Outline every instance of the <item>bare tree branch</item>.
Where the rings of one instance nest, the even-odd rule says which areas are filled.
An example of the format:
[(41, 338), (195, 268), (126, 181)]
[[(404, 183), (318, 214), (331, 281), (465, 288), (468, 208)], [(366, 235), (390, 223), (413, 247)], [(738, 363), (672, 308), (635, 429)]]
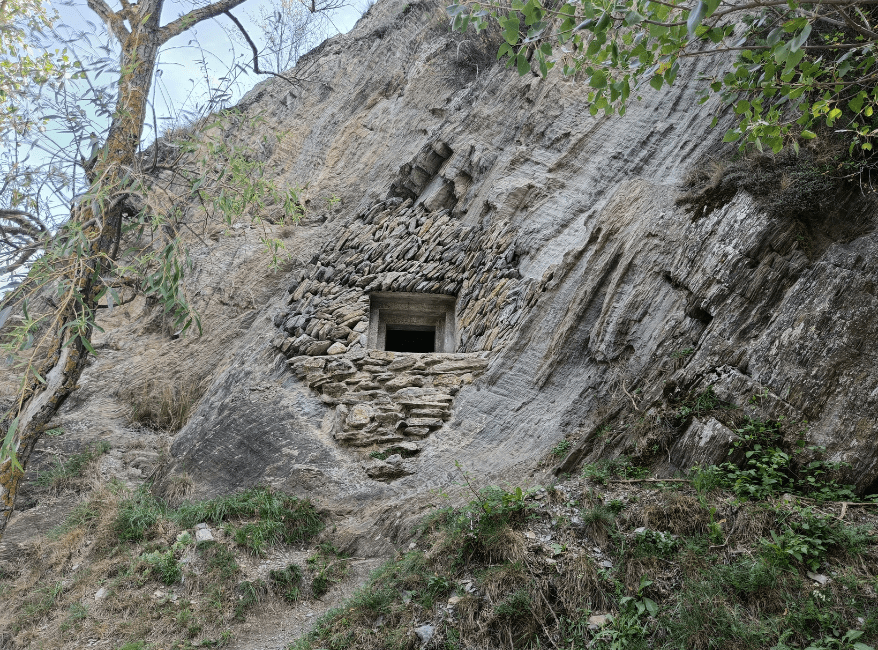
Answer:
[(185, 31), (201, 21), (215, 17), (243, 3), (246, 0), (220, 0), (220, 1), (191, 11), (161, 28), (158, 35), (159, 43), (163, 44), (173, 37)]
[(251, 49), (253, 56), (253, 71), (257, 74), (271, 75), (283, 79), (292, 85), (297, 85), (296, 81), (285, 76), (271, 71), (260, 70), (259, 66), (258, 51), (256, 46), (243, 26), (229, 11), (224, 11), (225, 15), (228, 16), (237, 27), (247, 42)]
[(87, 6), (98, 15), (106, 24), (113, 33), (120, 43), (124, 43), (127, 39), (130, 33), (124, 24), (124, 20), (107, 5), (104, 0), (87, 0)]
[(845, 23), (852, 29), (858, 33), (873, 41), (878, 40), (878, 34), (864, 27), (852, 19), (844, 8), (842, 8), (837, 11), (842, 17)]

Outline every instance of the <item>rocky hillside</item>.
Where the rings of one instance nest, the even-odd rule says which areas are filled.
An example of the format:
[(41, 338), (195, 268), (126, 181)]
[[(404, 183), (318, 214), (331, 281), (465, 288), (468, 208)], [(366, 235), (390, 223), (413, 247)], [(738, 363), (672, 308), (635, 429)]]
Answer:
[[(451, 34), (442, 7), (434, 2), (379, 1), (349, 34), (330, 39), (298, 62), (296, 85), (272, 78), (247, 93), (225, 136), (251, 148), (281, 185), (303, 188), (305, 215), (297, 225), (238, 223), (192, 236), (187, 291), (204, 324), (203, 336), (173, 337), (156, 306), (140, 298), (106, 316), (97, 355), (40, 446), (16, 515), (0, 548), (8, 576), (23, 584), (48, 571), (67, 572), (93, 538), (107, 549), (111, 515), (94, 509), (94, 526), (59, 551), (67, 560), (25, 569), (36, 538), (63, 521), (90, 487), (137, 491), (147, 478), (164, 507), (218, 498), (261, 486), (312, 501), (332, 531), (331, 540), (294, 539), (315, 545), (310, 578), (319, 577), (342, 555), (373, 562), (407, 548), (426, 511), (448, 492), (457, 505), (488, 484), (542, 485), (617, 457), (660, 479), (685, 475), (694, 467), (745, 459), (748, 426), (785, 453), (800, 450), (789, 470), (803, 481), (809, 461), (824, 463), (835, 487), (850, 483), (859, 496), (878, 492), (878, 245), (872, 205), (851, 188), (815, 183), (802, 166), (826, 156), (819, 143), (796, 159), (737, 158), (709, 125), (718, 105), (697, 103), (698, 79), (719, 70), (718, 58), (690, 62), (670, 94), (646, 90), (623, 118), (590, 116), (586, 89), (575, 79), (522, 77), (494, 62), (497, 42), (491, 34)], [(438, 326), (447, 345), (440, 353), (379, 350), (387, 325), (380, 313)], [(164, 510), (164, 539), (192, 562), (210, 561), (184, 549), (196, 523), (239, 526), (258, 509), (196, 522)], [(298, 557), (290, 552), (243, 568), (251, 585)], [(55, 484), (47, 473), (76, 455), (93, 475)], [(292, 258), (272, 273), (260, 237), (281, 237)], [(395, 305), (394, 292), (430, 298), (415, 316)], [(442, 595), (466, 576), (432, 564)], [(18, 643), (36, 643), (40, 635), (18, 619)], [(549, 639), (546, 614), (525, 637)], [(649, 519), (638, 510), (626, 520), (625, 536)], [(114, 639), (91, 631), (99, 647), (116, 647)], [(288, 640), (310, 627), (300, 616)], [(348, 590), (366, 574), (348, 573)], [(853, 500), (853, 493), (835, 491), (834, 500)], [(713, 534), (710, 517), (695, 528)], [(129, 503), (118, 492), (106, 503)], [(192, 231), (202, 221), (193, 206)]]

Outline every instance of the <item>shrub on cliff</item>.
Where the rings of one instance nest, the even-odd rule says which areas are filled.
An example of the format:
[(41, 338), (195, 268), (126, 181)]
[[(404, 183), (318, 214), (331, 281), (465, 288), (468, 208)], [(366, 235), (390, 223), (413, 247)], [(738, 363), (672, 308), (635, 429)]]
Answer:
[(496, 22), (503, 30), (504, 40), (497, 54), (522, 75), (532, 70), (544, 76), (555, 66), (586, 81), (590, 87), (591, 113), (624, 114), (628, 102), (644, 91), (647, 83), (657, 90), (675, 83), (685, 59), (726, 53), (734, 56), (711, 77), (705, 79), (698, 101), (703, 104), (712, 93), (721, 95), (722, 110), (733, 109), (737, 123), (723, 139), (779, 152), (787, 143), (797, 150), (799, 139), (813, 139), (821, 126), (843, 132), (849, 139), (849, 154), (855, 167), (867, 166), (878, 129), (878, 94), (875, 49), (878, 33), (874, 31), (875, 5), (867, 0), (822, 0), (806, 3), (790, 0), (768, 0), (733, 4), (717, 0), (584, 0), (562, 3), (516, 0), (506, 3), (465, 0), (448, 8), (454, 28), (465, 30), (471, 25), (479, 31)]

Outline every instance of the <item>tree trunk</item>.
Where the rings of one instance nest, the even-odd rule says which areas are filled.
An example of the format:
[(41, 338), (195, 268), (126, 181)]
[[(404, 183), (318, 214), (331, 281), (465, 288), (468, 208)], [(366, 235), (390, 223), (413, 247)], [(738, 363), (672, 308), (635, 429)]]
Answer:
[(56, 411), (76, 386), (88, 356), (87, 342), (91, 339), (101, 275), (109, 269), (121, 230), (122, 204), (125, 197), (127, 169), (133, 168), (141, 136), (158, 50), (162, 43), (159, 24), (163, 0), (145, 0), (135, 6), (135, 19), (129, 21), (132, 29), (121, 43), (122, 49), (118, 97), (106, 144), (93, 169), (94, 182), (88, 195), (95, 198), (74, 208), (72, 221), (84, 224), (94, 221), (85, 231), (90, 240), (86, 253), (57, 260), (70, 269), (61, 279), (67, 290), (52, 327), (54, 335), (49, 345), (49, 350), (38, 371), (45, 383), (35, 379), (22, 392), (5, 425), (7, 432), (11, 423), (17, 419), (17, 426), (10, 450), (15, 455), (0, 462), (0, 540), (13, 511), (16, 496), (32, 451)]

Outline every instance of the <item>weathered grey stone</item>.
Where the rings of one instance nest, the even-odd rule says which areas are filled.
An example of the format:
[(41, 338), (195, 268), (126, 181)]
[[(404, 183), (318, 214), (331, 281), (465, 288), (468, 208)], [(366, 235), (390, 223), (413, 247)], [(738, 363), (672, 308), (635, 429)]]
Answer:
[(445, 419), (450, 416), (450, 411), (446, 409), (412, 409), (408, 414), (410, 418), (434, 418)]
[(438, 418), (422, 418), (415, 417), (411, 418), (407, 418), (406, 423), (411, 427), (419, 427), (438, 428), (443, 425), (443, 421)]
[(425, 646), (429, 644), (433, 637), (435, 632), (435, 629), (433, 625), (423, 625), (414, 629), (415, 634), (421, 642), (422, 646)]
[(451, 398), (447, 401), (438, 402), (438, 401), (421, 400), (414, 398), (409, 398), (397, 399), (398, 392), (394, 396), (394, 402), (404, 407), (411, 409), (447, 409)]
[(396, 372), (411, 369), (416, 363), (417, 359), (412, 355), (406, 355), (404, 356), (400, 355), (389, 364), (386, 368), (388, 372)]
[[(330, 397), (337, 398), (348, 392), (348, 386), (344, 383), (338, 382), (340, 383), (325, 383), (316, 386), (326, 395)], [(312, 388), (316, 387), (312, 384)]]
[(421, 451), (421, 445), (415, 442), (409, 441), (405, 441), (394, 444), (393, 446), (386, 448), (384, 452), (407, 455), (415, 455)]
[(438, 389), (443, 389), (449, 392), (458, 390), (463, 382), (461, 378), (452, 374), (443, 374), (432, 378), (432, 386)]
[(412, 472), (406, 469), (402, 463), (396, 463), (392, 464), (385, 461), (375, 460), (368, 463), (364, 463), (363, 467), (367, 475), (374, 480), (383, 481), (387, 481), (411, 474)]
[(688, 471), (696, 465), (707, 466), (721, 463), (727, 460), (728, 452), (732, 442), (738, 438), (737, 434), (729, 429), (714, 418), (710, 418), (703, 422), (695, 418), (684, 433), (671, 448), (669, 453), (670, 461), (674, 466), (684, 471)]
[(362, 428), (369, 424), (374, 414), (373, 409), (367, 404), (357, 404), (351, 408), (346, 420), (346, 425), (355, 428)]
[(356, 374), (357, 370), (353, 363), (347, 359), (334, 359), (327, 362), (325, 366), (325, 372), (333, 377), (333, 379), (339, 380), (343, 378), (348, 378), (352, 375)]
[(343, 354), (347, 351), (347, 347), (341, 343), (336, 342), (331, 345), (327, 349), (326, 353), (330, 355), (338, 355)]
[(422, 377), (405, 373), (387, 381), (384, 387), (387, 391), (393, 391), (414, 386), (417, 387), (421, 387), (425, 384), (423, 376)]
[(430, 433), (430, 429), (426, 427), (406, 427), (403, 431), (404, 435), (421, 438), (428, 436)]
[(316, 359), (308, 357), (296, 357), (289, 360), (288, 362), (295, 373), (301, 377), (307, 374), (317, 371), (322, 371), (326, 363), (326, 359)]
[(305, 354), (312, 356), (316, 356), (323, 355), (328, 349), (332, 345), (332, 341), (316, 341), (308, 345), (308, 347), (304, 350)]
[(393, 427), (401, 420), (403, 419), (403, 414), (395, 411), (388, 411), (375, 414), (375, 420), (379, 423)]

